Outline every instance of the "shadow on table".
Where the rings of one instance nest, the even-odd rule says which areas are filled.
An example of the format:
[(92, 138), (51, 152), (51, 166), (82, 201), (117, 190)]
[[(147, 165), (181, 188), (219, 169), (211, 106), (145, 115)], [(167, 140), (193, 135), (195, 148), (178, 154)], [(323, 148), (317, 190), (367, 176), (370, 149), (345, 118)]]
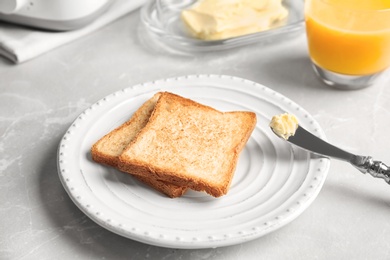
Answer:
[[(105, 258), (110, 259), (127, 258), (132, 255), (136, 258), (143, 259), (148, 250), (149, 246), (120, 236), (108, 231), (97, 224), (87, 217), (72, 201), (63, 187), (57, 173), (57, 149), (60, 139), (58, 139), (47, 153), (46, 159), (42, 163), (39, 182), (40, 186), (40, 195), (44, 209), (52, 222), (52, 228), (61, 236), (57, 240), (61, 240), (64, 256), (58, 256), (58, 260), (67, 257), (78, 256), (82, 259), (90, 259)], [(70, 246), (67, 250), (63, 247)]]
[[(336, 197), (340, 202), (344, 202), (340, 205), (358, 205), (358, 207), (362, 209), (362, 212), (366, 211), (373, 207), (382, 208), (390, 214), (390, 196), (387, 191), (389, 187), (385, 186), (388, 184), (383, 184), (384, 180), (374, 178), (368, 174), (359, 177), (364, 178), (368, 178), (363, 185), (367, 185), (367, 187), (375, 185), (377, 188), (375, 193), (371, 192), (367, 189), (361, 188), (352, 182), (351, 181), (351, 185), (340, 184), (340, 183), (333, 180), (327, 180), (323, 188), (323, 193), (329, 193), (329, 196)], [(356, 174), (362, 174), (356, 170)], [(358, 182), (356, 179), (356, 183)]]
[(275, 58), (268, 61), (265, 64), (262, 68), (265, 73), (275, 82), (280, 85), (286, 86), (297, 89), (300, 91), (311, 91), (326, 90), (333, 89), (328, 86), (319, 80), (313, 70), (310, 60), (307, 56), (303, 55), (291, 55), (289, 56), (276, 56)]
[[(60, 236), (45, 246), (50, 246), (55, 243), (57, 247), (61, 248), (57, 256), (58, 259), (144, 259), (201, 259), (213, 256), (219, 256), (223, 251), (225, 255), (238, 250), (241, 245), (215, 249), (207, 249), (191, 250), (164, 248), (145, 244), (123, 237), (109, 231), (97, 224), (84, 214), (72, 201), (63, 187), (57, 173), (57, 145), (61, 141), (58, 139), (46, 153), (45, 160), (41, 163), (40, 174), (39, 187), (43, 210), (47, 213), (51, 230)], [(260, 245), (265, 238), (261, 238), (253, 242), (252, 247)]]
[(8, 59), (0, 55), (0, 66), (12, 66), (16, 65), (16, 64), (12, 62)]

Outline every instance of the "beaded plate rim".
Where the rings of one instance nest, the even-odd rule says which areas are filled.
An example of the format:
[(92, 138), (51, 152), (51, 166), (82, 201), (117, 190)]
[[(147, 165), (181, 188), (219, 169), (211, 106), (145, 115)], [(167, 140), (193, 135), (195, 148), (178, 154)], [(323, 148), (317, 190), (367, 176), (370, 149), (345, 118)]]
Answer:
[(60, 142), (58, 150), (58, 173), (62, 184), (72, 200), (88, 217), (103, 227), (122, 236), (152, 245), (174, 248), (207, 248), (233, 245), (258, 238), (271, 232), (289, 223), (297, 217), (314, 201), (321, 189), (326, 178), (330, 164), (330, 160), (326, 158), (309, 157), (310, 167), (313, 167), (313, 178), (305, 183), (306, 188), (291, 205), (293, 206), (286, 208), (283, 213), (265, 221), (238, 231), (231, 232), (228, 230), (224, 235), (215, 235), (212, 231), (205, 235), (199, 236), (175, 235), (171, 236), (165, 232), (156, 232), (151, 228), (141, 228), (135, 224), (130, 226), (126, 223), (122, 223), (116, 219), (115, 215), (105, 209), (100, 207), (99, 203), (89, 197), (91, 192), (88, 188), (88, 183), (81, 184), (73, 181), (72, 176), (75, 172), (69, 169), (75, 166), (69, 164), (75, 161), (70, 155), (77, 145), (71, 142), (78, 136), (84, 134), (84, 129), (89, 126), (85, 122), (88, 118), (104, 111), (106, 104), (115, 103), (117, 99), (141, 95), (153, 91), (170, 90), (169, 86), (173, 85), (178, 88), (185, 87), (188, 82), (195, 84), (209, 84), (240, 86), (243, 93), (250, 93), (254, 88), (262, 97), (273, 99), (287, 111), (294, 111), (298, 118), (304, 120), (307, 125), (304, 127), (326, 140), (324, 132), (319, 125), (310, 114), (297, 104), (288, 98), (273, 90), (258, 83), (246, 79), (225, 75), (212, 75), (200, 74), (169, 78), (139, 84), (115, 92), (94, 103), (77, 117), (66, 132)]

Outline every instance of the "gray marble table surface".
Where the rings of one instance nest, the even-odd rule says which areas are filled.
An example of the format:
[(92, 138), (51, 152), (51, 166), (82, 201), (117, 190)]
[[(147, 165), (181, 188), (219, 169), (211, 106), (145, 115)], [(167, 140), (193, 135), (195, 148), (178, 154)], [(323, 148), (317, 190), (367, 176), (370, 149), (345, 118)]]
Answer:
[(138, 36), (139, 10), (129, 14), (97, 32), (22, 64), (15, 65), (4, 59), (0, 60), (0, 259), (232, 259), (390, 259), (390, 188), (385, 182), (360, 173), (348, 164), (333, 160), (325, 183), (316, 200), (295, 220), (278, 230), (258, 239), (239, 245), (212, 249), (190, 250), (162, 248), (140, 243), (117, 235), (101, 227), (91, 220), (74, 205), (62, 186), (57, 173), (56, 152), (60, 140), (73, 120), (89, 106), (110, 93), (136, 84), (159, 79), (190, 74), (224, 74), (243, 78), (260, 83), (288, 97), (304, 108), (319, 122), (329, 141), (354, 153), (369, 155), (384, 162), (390, 163), (390, 104), (390, 83), (385, 83), (357, 91), (341, 91), (327, 87), (316, 79), (309, 62), (304, 32), (288, 40), (254, 45), (223, 52), (188, 56), (171, 55), (145, 46)]

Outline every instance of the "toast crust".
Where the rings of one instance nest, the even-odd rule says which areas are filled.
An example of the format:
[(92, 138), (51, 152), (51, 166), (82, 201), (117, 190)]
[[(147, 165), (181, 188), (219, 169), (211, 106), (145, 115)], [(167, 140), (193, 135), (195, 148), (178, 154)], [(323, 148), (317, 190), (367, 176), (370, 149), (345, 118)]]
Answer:
[(160, 97), (147, 124), (132, 141), (119, 157), (118, 169), (138, 176), (151, 177), (180, 186), (185, 186), (197, 191), (204, 191), (215, 197), (219, 197), (227, 193), (241, 152), (249, 138), (256, 124), (256, 113), (246, 111), (222, 112), (210, 107), (168, 92), (163, 92)]

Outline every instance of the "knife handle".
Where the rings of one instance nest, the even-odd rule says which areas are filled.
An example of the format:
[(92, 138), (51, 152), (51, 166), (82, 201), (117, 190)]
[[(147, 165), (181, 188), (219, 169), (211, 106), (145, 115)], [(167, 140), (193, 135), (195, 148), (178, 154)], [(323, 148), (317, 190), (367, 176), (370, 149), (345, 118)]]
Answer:
[(366, 158), (366, 159), (364, 167), (366, 170), (367, 171), (363, 173), (368, 173), (374, 177), (377, 178), (381, 178), (385, 180), (387, 182), (386, 183), (390, 184), (390, 167), (380, 161), (374, 161), (370, 156)]

